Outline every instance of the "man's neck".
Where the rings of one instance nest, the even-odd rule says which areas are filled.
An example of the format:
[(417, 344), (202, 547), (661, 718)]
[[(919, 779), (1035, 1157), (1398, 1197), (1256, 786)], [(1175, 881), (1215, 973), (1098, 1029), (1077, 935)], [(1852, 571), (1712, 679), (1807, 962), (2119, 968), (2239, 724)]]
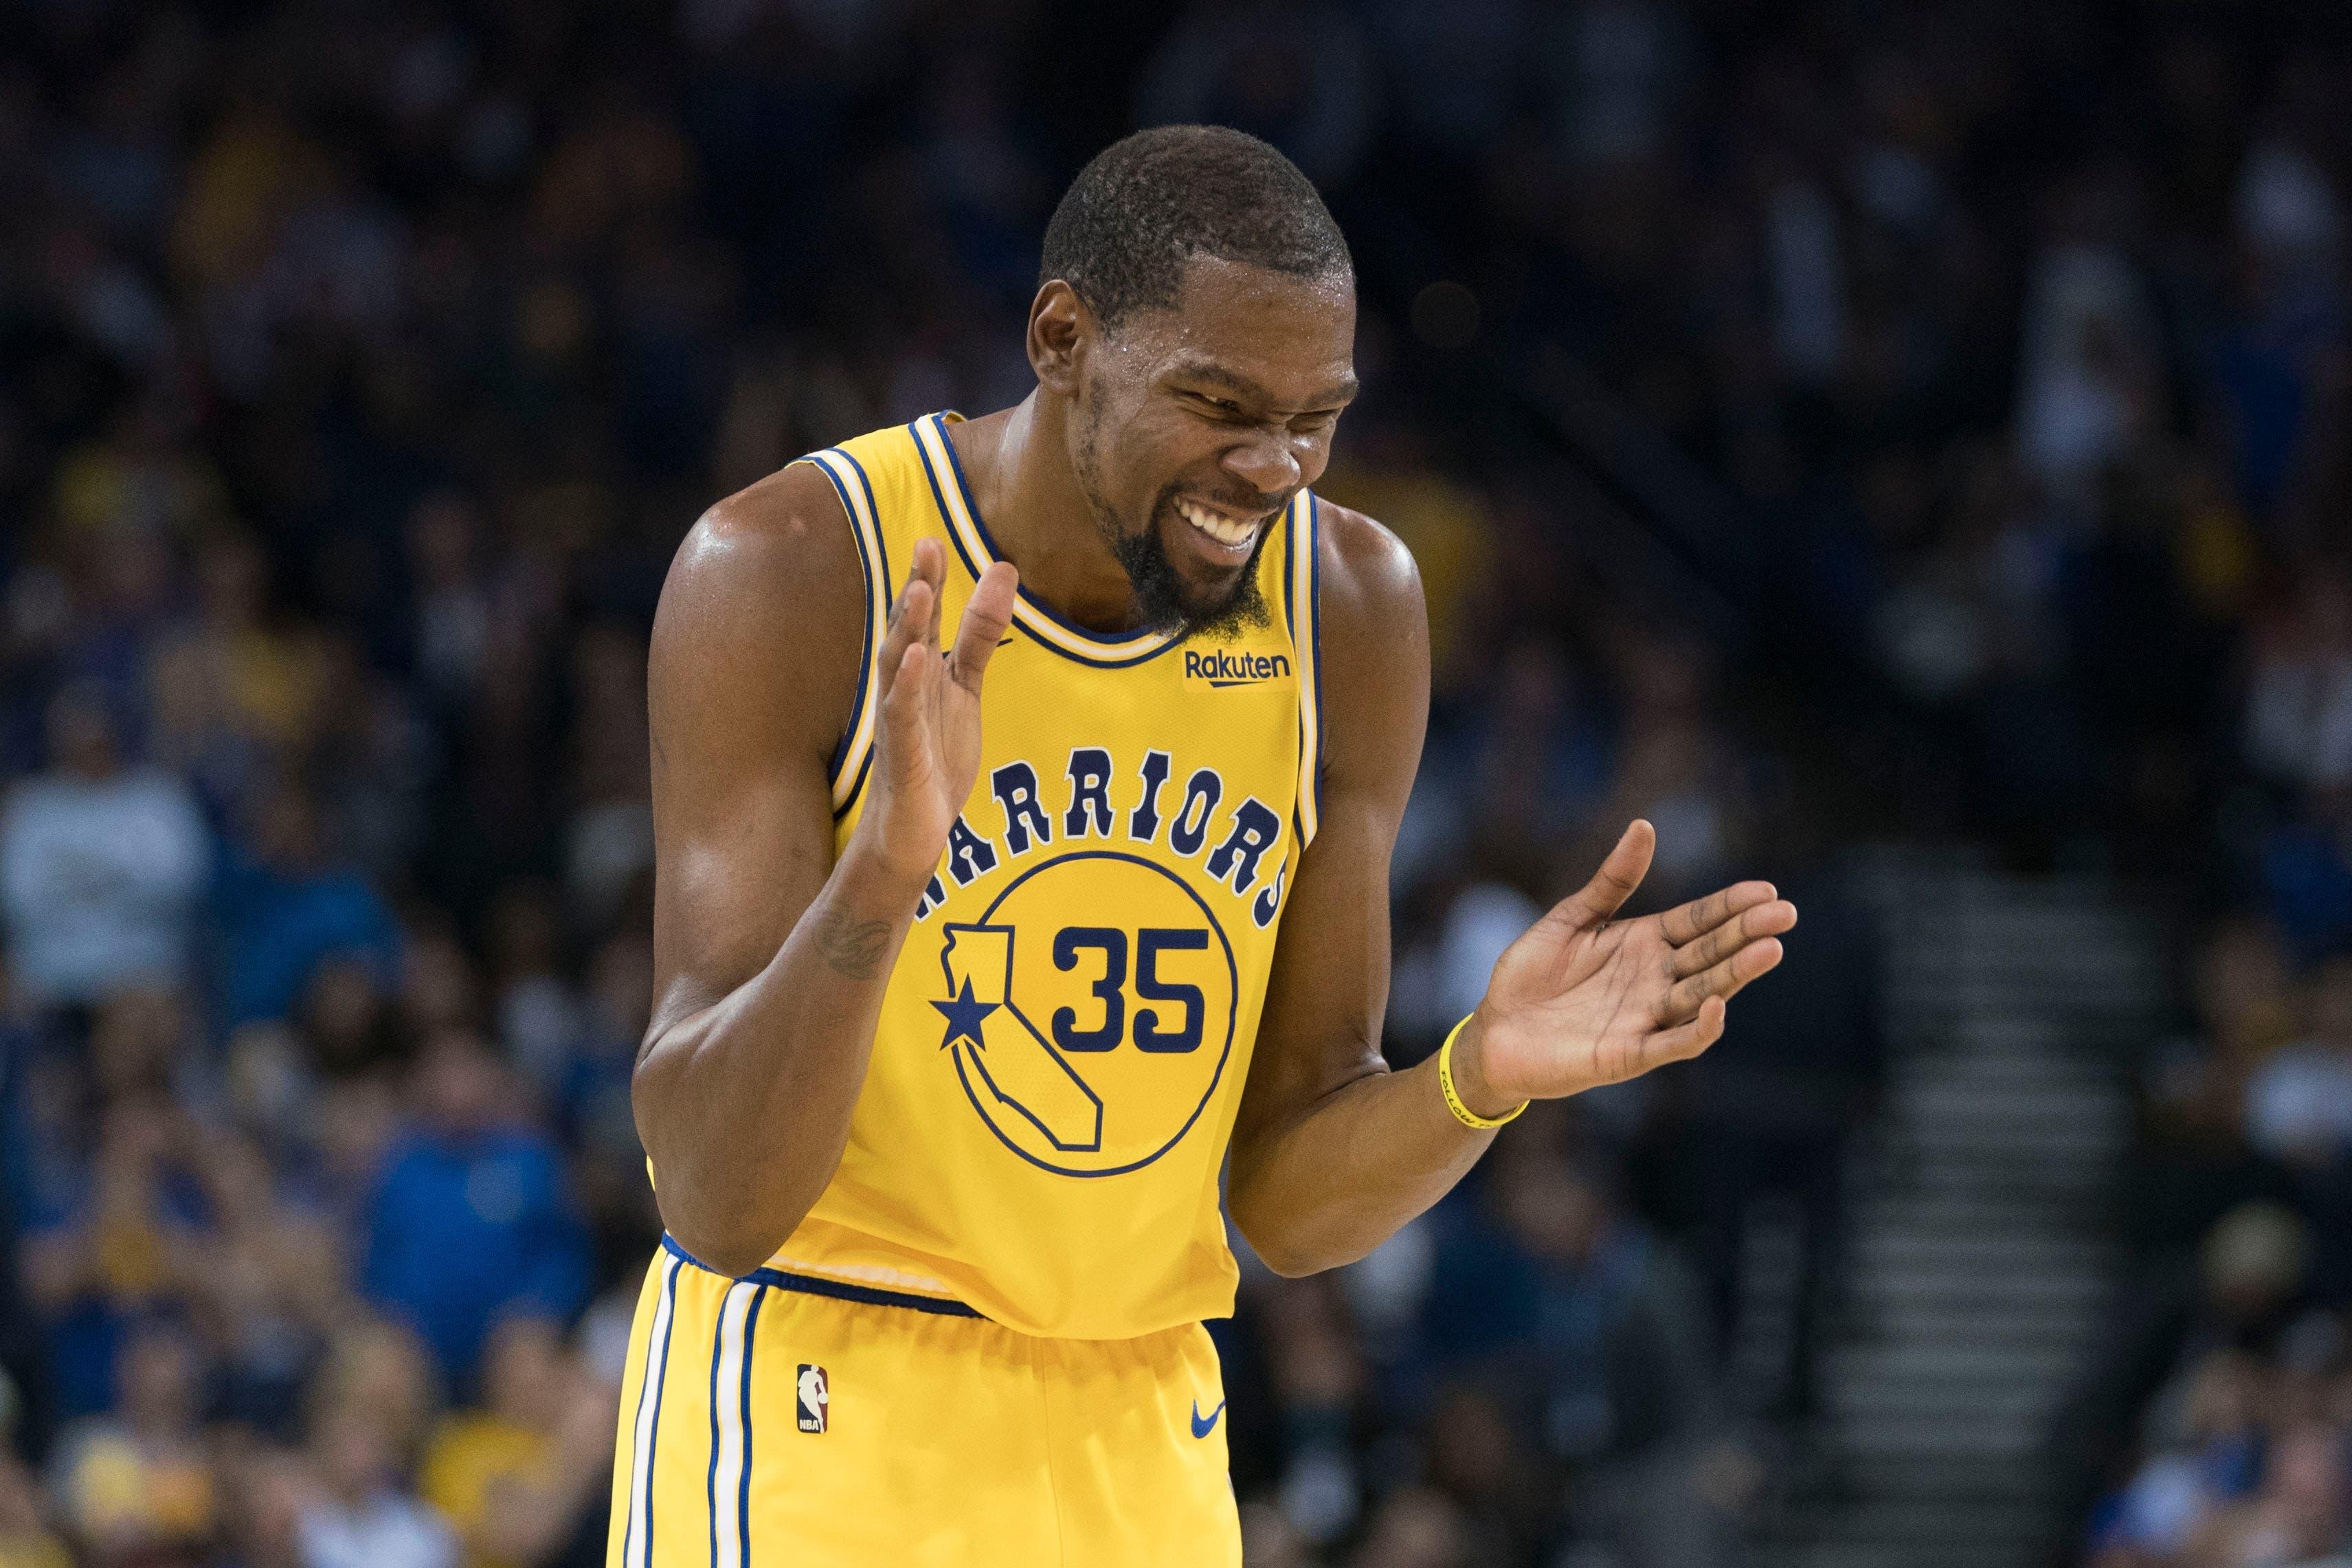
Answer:
[(1102, 633), (1126, 632), (1136, 625), (1139, 610), (1128, 575), (1101, 536), (1093, 510), (1071, 465), (1064, 407), (1034, 392), (1014, 407), (948, 426), (948, 433), (997, 552), (1018, 567), (1024, 591), (1076, 626)]

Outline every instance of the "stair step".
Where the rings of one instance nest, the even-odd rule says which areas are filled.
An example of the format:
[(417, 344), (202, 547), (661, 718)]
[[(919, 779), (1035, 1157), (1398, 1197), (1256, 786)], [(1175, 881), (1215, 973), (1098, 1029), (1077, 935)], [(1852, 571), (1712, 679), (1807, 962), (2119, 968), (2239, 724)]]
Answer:
[(1883, 1016), (1889, 1056), (1885, 1108), (1851, 1173), (1846, 1289), (1820, 1362), (1828, 1439), (1845, 1458), (1836, 1497), (1795, 1496), (1758, 1560), (1770, 1568), (2034, 1568), (2053, 1523), (2044, 1445), (2053, 1410), (2102, 1328), (2118, 1256), (2105, 1232), (2107, 1197), (2133, 1128), (2118, 1046), (2160, 1023), (2168, 999), (2167, 957), (2158, 927), (2095, 875), (2017, 879), (1963, 847), (1914, 846), (1874, 850), (1860, 881), (1884, 931)]

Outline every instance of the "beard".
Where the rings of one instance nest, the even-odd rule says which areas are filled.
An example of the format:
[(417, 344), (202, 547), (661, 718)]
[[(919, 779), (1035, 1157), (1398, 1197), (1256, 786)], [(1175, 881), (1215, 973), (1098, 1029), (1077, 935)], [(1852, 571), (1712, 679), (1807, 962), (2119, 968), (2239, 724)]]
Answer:
[(1125, 533), (1097, 507), (1097, 526), (1132, 584), (1147, 630), (1175, 632), (1181, 639), (1222, 637), (1242, 630), (1262, 628), (1270, 623), (1270, 612), (1257, 584), (1259, 555), (1275, 529), (1270, 525), (1261, 530), (1251, 557), (1230, 588), (1206, 598), (1182, 578), (1164, 548), (1159, 519), (1173, 518), (1177, 526), (1188, 526), (1175, 511), (1173, 489), (1155, 500), (1150, 521), (1139, 532)]
[(1180, 641), (1198, 637), (1220, 638), (1245, 629), (1259, 629), (1270, 624), (1270, 611), (1257, 584), (1260, 556), (1276, 524), (1271, 521), (1260, 530), (1251, 555), (1229, 589), (1205, 597), (1186, 582), (1169, 555), (1162, 540), (1161, 523), (1189, 528), (1174, 508), (1179, 487), (1171, 483), (1156, 497), (1140, 531), (1125, 531), (1097, 485), (1099, 416), (1087, 419), (1081, 435), (1076, 474), (1100, 536), (1124, 571), (1136, 595), (1142, 630), (1174, 633)]

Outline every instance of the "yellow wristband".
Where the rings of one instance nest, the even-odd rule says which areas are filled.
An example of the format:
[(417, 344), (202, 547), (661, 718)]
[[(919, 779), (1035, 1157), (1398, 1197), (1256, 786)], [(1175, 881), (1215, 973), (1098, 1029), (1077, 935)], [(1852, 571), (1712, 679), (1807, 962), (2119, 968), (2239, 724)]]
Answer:
[(1529, 1102), (1524, 1101), (1499, 1118), (1487, 1118), (1472, 1111), (1462, 1100), (1454, 1084), (1452, 1067), (1452, 1054), (1457, 1037), (1471, 1019), (1466, 1016), (1447, 1036), (1438, 1054), (1438, 1079), (1448, 1110), (1464, 1125), (1475, 1130), (1491, 1130), (1504, 1125), (1522, 1113)]

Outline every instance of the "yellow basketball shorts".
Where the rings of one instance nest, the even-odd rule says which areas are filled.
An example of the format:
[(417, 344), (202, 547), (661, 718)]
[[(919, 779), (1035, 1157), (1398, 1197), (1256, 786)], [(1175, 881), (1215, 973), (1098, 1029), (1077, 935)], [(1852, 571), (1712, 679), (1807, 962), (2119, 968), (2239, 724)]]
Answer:
[(768, 1268), (737, 1280), (704, 1268), (666, 1240), (640, 1296), (623, 1392), (607, 1563), (620, 1568), (1238, 1568), (1242, 1552), (1228, 1468), (1221, 1368), (1207, 1333), (1197, 1322), (1124, 1342), (1046, 1339), (1015, 1332), (958, 1304)]

